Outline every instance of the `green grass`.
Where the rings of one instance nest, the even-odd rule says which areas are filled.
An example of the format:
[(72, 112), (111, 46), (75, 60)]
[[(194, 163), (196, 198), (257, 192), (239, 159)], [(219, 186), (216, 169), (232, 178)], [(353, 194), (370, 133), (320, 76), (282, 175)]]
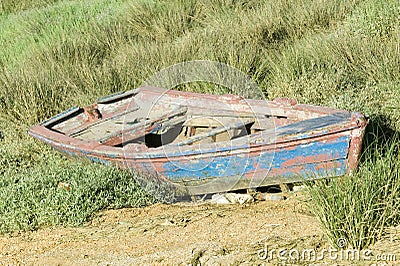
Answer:
[(399, 224), (400, 220), (400, 163), (399, 144), (400, 139), (398, 135), (388, 140), (384, 138), (387, 142), (383, 144), (379, 141), (379, 137), (374, 134), (375, 140), (368, 147), (364, 159), (357, 172), (352, 175), (327, 181), (318, 181), (314, 184), (309, 184), (309, 191), (312, 199), (309, 203), (311, 209), (316, 215), (325, 229), (333, 245), (336, 245), (338, 239), (345, 239), (349, 245), (347, 248), (354, 247), (352, 248), (362, 249), (375, 242), (383, 233), (386, 227)]
[[(233, 0), (188, 1), (172, 0), (159, 1), (143, 0), (42, 1), (26, 0), (19, 1), (5, 0), (0, 5), (0, 115), (3, 138), (0, 142), (1, 155), (0, 166), (4, 174), (4, 184), (0, 189), (1, 205), (6, 205), (8, 195), (13, 195), (15, 204), (11, 204), (1, 213), (6, 222), (1, 231), (25, 230), (53, 224), (78, 224), (90, 217), (91, 213), (100, 209), (122, 206), (114, 203), (131, 197), (115, 191), (125, 191), (133, 198), (123, 206), (140, 206), (151, 200), (130, 183), (128, 174), (110, 168), (64, 158), (24, 134), (29, 126), (73, 106), (91, 103), (97, 97), (137, 87), (159, 70), (177, 63), (192, 60), (214, 60), (233, 66), (250, 76), (261, 88), (269, 99), (276, 97), (295, 97), (300, 102), (336, 107), (359, 111), (369, 114), (374, 125), (371, 130), (379, 126), (391, 131), (400, 131), (400, 40), (400, 3), (395, 0), (368, 0), (364, 1), (290, 0), (277, 1)], [(357, 178), (366, 181), (372, 174), (378, 174), (383, 184), (387, 178), (377, 162), (381, 159), (383, 165), (389, 163), (384, 158), (390, 148), (374, 149), (369, 147)], [(368, 238), (377, 239), (379, 234), (371, 234), (364, 230), (351, 230), (344, 225), (334, 222), (354, 236), (348, 239)], [(215, 87), (205, 82), (194, 86), (183, 86), (179, 89), (216, 92)], [(70, 183), (74, 189), (68, 194), (56, 187), (59, 181)], [(319, 217), (330, 215), (315, 193), (315, 202), (320, 208)], [(326, 225), (328, 234), (332, 239), (337, 236), (335, 227)], [(91, 195), (90, 191), (109, 194), (107, 200)], [(362, 199), (359, 193), (354, 195), (353, 204), (358, 205)], [(390, 165), (398, 167), (400, 159), (394, 155)], [(355, 246), (362, 247), (372, 241), (352, 242)], [(343, 178), (344, 182), (354, 182), (354, 176)], [(57, 215), (55, 211), (65, 208), (64, 215)], [(356, 182), (358, 190), (364, 186)], [(320, 187), (320, 194), (328, 189)], [(360, 207), (358, 215), (366, 211)], [(398, 142), (392, 140), (393, 146), (398, 146)], [(393, 219), (386, 226), (399, 220)], [(392, 182), (398, 186), (398, 179)]]
[(4, 128), (4, 124), (0, 124), (3, 137), (0, 147), (0, 165), (2, 166), (0, 184), (0, 233), (24, 230), (32, 230), (43, 226), (64, 225), (76, 226), (82, 224), (92, 217), (94, 213), (102, 209), (145, 206), (154, 202), (155, 199), (138, 186), (133, 175), (128, 172), (122, 172), (114, 167), (109, 167), (97, 164), (84, 160), (74, 160), (66, 158), (56, 153), (49, 148), (25, 136), (25, 132), (19, 127), (14, 125), (17, 129), (12, 130)]
[(2, 0), (0, 3), (0, 14), (7, 14), (24, 10), (29, 9), (42, 7), (56, 2), (59, 0), (41, 0), (43, 1), (37, 0), (26, 0), (22, 1), (16, 0)]

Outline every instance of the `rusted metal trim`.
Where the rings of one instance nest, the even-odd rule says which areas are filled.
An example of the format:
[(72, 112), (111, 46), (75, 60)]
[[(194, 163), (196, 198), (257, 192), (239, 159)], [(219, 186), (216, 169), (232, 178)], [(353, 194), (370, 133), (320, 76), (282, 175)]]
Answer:
[(365, 133), (365, 129), (369, 122), (369, 118), (365, 116), (360, 116), (354, 115), (353, 118), (353, 122), (357, 123), (358, 128), (353, 130), (351, 133), (350, 145), (349, 149), (348, 164), (349, 173), (351, 173), (355, 171), (358, 165), (362, 150), (362, 144)]
[(88, 119), (88, 122), (95, 122), (95, 123), (102, 118), (102, 115), (98, 109), (98, 105), (97, 104), (93, 104), (88, 106), (87, 105), (84, 109), (84, 112)]

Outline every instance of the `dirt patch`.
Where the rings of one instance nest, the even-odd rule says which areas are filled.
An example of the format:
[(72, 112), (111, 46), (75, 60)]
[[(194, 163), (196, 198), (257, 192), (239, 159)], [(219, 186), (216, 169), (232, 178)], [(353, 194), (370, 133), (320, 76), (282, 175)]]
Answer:
[[(274, 265), (277, 261), (268, 262), (261, 251), (267, 248), (281, 248), (312, 249), (319, 250), (327, 246), (323, 233), (316, 218), (312, 216), (299, 198), (294, 197), (284, 201), (263, 201), (244, 205), (186, 204), (168, 205), (158, 204), (144, 208), (137, 208), (105, 211), (97, 215), (90, 223), (78, 228), (50, 228), (0, 237), (0, 262), (4, 264), (41, 265), (179, 265), (251, 265), (257, 264)], [(390, 244), (397, 243), (400, 247), (398, 238)], [(385, 244), (378, 248), (385, 249)]]

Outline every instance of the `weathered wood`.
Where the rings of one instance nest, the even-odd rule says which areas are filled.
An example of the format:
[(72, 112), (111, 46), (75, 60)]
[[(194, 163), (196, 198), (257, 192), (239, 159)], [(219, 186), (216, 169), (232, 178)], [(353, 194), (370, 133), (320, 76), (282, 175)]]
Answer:
[[(133, 125), (133, 126), (126, 125), (124, 129), (113, 133), (105, 137), (98, 140), (99, 143), (106, 145), (115, 146), (120, 144), (124, 142), (124, 140), (137, 138), (156, 130), (160, 130), (163, 123), (165, 123), (170, 126), (171, 121), (167, 121), (172, 119), (176, 116), (180, 116), (184, 115), (187, 111), (187, 107), (181, 106), (161, 116), (151, 120), (145, 120)], [(178, 118), (177, 120), (173, 120), (175, 124), (183, 122), (186, 118)]]
[(120, 100), (130, 97), (131, 97), (139, 93), (141, 91), (138, 89), (133, 89), (135, 90), (130, 90), (122, 93), (118, 93), (111, 95), (99, 98), (96, 101), (96, 103), (101, 104), (106, 104), (114, 102)]
[(82, 112), (83, 109), (78, 107), (73, 107), (41, 123), (42, 126), (49, 127), (53, 126), (55, 124), (60, 123), (73, 116), (77, 115), (77, 114)]
[(244, 127), (249, 124), (254, 122), (254, 120), (248, 120), (244, 122), (242, 121), (238, 122), (228, 125), (221, 126), (210, 130), (206, 132), (189, 137), (187, 140), (186, 140), (173, 145), (177, 145), (176, 146), (190, 145), (203, 139), (214, 136), (221, 133), (229, 130), (236, 129), (243, 127)]
[[(296, 182), (313, 179), (344, 175), (357, 166), (359, 160), (363, 135), (369, 119), (360, 113), (330, 108), (298, 104), (290, 100), (267, 101), (247, 99), (240, 97), (211, 95), (143, 87), (136, 93), (107, 97), (101, 101), (100, 111), (106, 114), (93, 119), (98, 121), (88, 121), (81, 108), (75, 108), (52, 118), (43, 123), (30, 128), (29, 134), (61, 151), (73, 155), (87, 157), (94, 161), (106, 164), (113, 163), (122, 168), (130, 168), (149, 176), (149, 182), (165, 183), (167, 188), (183, 194), (202, 194)], [(223, 121), (223, 126), (212, 123), (207, 119), (195, 122), (201, 116), (217, 117)], [(126, 109), (132, 101), (142, 108), (136, 112), (125, 114)], [(159, 146), (146, 140), (142, 145), (134, 139), (144, 137), (151, 137), (151, 141), (161, 140)], [(149, 114), (155, 105), (157, 116), (146, 120), (140, 118)], [(234, 139), (218, 138), (228, 132), (236, 134)], [(240, 135), (252, 122), (251, 135)], [(208, 138), (214, 138), (214, 143), (191, 144), (204, 141)], [(68, 132), (80, 129), (81, 131), (68, 136)], [(186, 117), (196, 117), (192, 122), (186, 121)], [(124, 114), (131, 123), (125, 123)], [(181, 106), (170, 111), (171, 106)], [(162, 137), (166, 137), (167, 141), (163, 143)], [(209, 128), (208, 132), (200, 132)]]
[(262, 130), (271, 129), (275, 127), (274, 118), (270, 118), (263, 116), (252, 116), (254, 117), (248, 116), (239, 117), (229, 116), (222, 116), (219, 114), (211, 116), (204, 117), (204, 116), (195, 117), (191, 117), (182, 125), (189, 127), (206, 127), (206, 128), (210, 127), (214, 128), (215, 127), (219, 127), (227, 124), (231, 124), (237, 121), (242, 120), (246, 120), (252, 119), (254, 123), (251, 128), (257, 130)]
[(73, 131), (66, 133), (66, 135), (73, 137), (77, 137), (81, 135), (87, 131), (88, 130), (96, 126), (100, 126), (100, 125), (110, 121), (118, 119), (128, 114), (129, 113), (139, 110), (139, 107), (137, 106), (134, 107), (129, 109), (125, 111), (110, 117), (99, 120), (85, 125), (85, 124), (80, 127), (74, 129)]
[(226, 117), (215, 116), (211, 117), (192, 117), (187, 120), (183, 125), (183, 126), (190, 127), (204, 127), (208, 128), (215, 127), (219, 127), (226, 124), (233, 123), (239, 120), (241, 118), (235, 117)]

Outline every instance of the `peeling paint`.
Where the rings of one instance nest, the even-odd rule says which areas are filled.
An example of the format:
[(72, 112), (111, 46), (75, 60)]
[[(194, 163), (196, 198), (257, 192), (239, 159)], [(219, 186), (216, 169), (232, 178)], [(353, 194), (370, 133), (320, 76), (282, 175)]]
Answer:
[[(134, 91), (104, 98), (97, 103), (84, 108), (75, 107), (29, 129), (29, 134), (63, 152), (76, 156), (86, 157), (93, 161), (108, 164), (115, 164), (122, 168), (129, 168), (156, 176), (166, 182), (173, 182), (177, 184), (184, 184), (191, 194), (197, 194), (223, 191), (230, 189), (248, 188), (254, 185), (265, 185), (296, 182), (309, 178), (320, 178), (332, 176), (339, 176), (356, 169), (361, 152), (364, 133), (368, 120), (364, 115), (331, 108), (298, 104), (292, 99), (282, 99), (271, 102), (247, 99), (238, 96), (226, 95), (221, 96), (186, 92), (170, 91), (149, 87), (144, 87)], [(110, 121), (116, 121), (126, 115), (130, 116), (130, 124), (136, 116), (145, 119), (150, 103), (154, 103), (163, 95), (162, 101), (157, 103), (157, 111), (161, 114), (152, 119), (156, 122), (148, 127), (141, 128), (135, 131), (121, 127), (133, 137), (143, 137), (166, 126), (174, 126), (168, 114), (176, 115), (173, 110), (163, 112), (163, 105), (169, 108), (185, 106), (185, 112), (204, 112), (203, 106), (207, 106), (214, 113), (219, 114), (272, 118), (275, 128), (260, 130), (252, 130), (252, 134), (225, 141), (195, 145), (186, 144), (179, 147), (173, 143), (153, 148), (139, 143), (123, 146), (123, 131), (114, 133), (108, 137), (104, 135), (104, 144), (98, 139), (80, 139), (78, 135)], [(210, 130), (210, 137), (213, 132), (217, 134), (220, 130)]]

